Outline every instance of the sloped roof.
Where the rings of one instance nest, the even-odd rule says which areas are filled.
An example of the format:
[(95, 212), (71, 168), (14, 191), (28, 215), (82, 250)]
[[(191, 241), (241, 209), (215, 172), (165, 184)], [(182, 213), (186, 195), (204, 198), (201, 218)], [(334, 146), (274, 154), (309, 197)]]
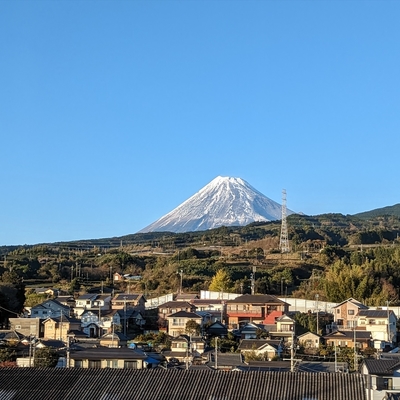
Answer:
[(169, 301), (168, 302), (161, 304), (158, 308), (187, 308), (191, 309), (196, 307), (192, 304), (186, 301)]
[[(151, 369), (147, 370), (119, 369), (45, 368), (1, 368), (0, 392), (3, 399), (22, 399), (37, 400), (50, 399), (65, 400), (88, 399), (151, 400), (189, 399), (194, 400), (214, 399), (237, 400), (275, 399), (280, 400), (295, 400), (307, 398), (318, 398), (318, 400), (366, 400), (365, 379), (361, 374), (300, 373), (280, 372), (248, 372), (238, 373), (227, 371), (197, 370)], [(51, 382), (57, 384), (44, 384), (44, 382)]]
[(280, 340), (276, 340), (256, 339), (243, 339), (240, 344), (238, 348), (238, 349), (243, 350), (257, 350), (263, 347), (268, 345), (274, 347), (272, 348), (278, 349), (278, 348), (280, 344)]
[(400, 369), (400, 360), (396, 359), (388, 360), (390, 359), (365, 359), (364, 364), (368, 370), (369, 374), (374, 375), (393, 375), (394, 370)]
[(360, 310), (358, 313), (359, 316), (362, 316), (372, 318), (388, 318), (388, 313), (389, 315), (394, 312), (391, 310), (389, 310), (389, 313), (387, 310)]
[(350, 298), (338, 304), (334, 307), (332, 308), (336, 308), (339, 307), (343, 304), (347, 302), (349, 302), (356, 306), (360, 309), (366, 309), (370, 308), (357, 300), (353, 298)]
[(241, 303), (241, 304), (245, 303), (246, 304), (281, 304), (289, 304), (272, 295), (262, 295), (264, 294), (256, 295), (245, 294), (240, 296), (239, 296), (234, 299), (230, 300), (227, 300), (226, 303), (231, 304)]
[[(341, 330), (343, 331), (338, 331), (332, 332), (322, 337), (326, 339), (337, 338), (344, 338), (352, 340), (354, 340), (354, 331), (352, 330)], [(355, 332), (356, 336), (356, 340), (367, 340), (371, 339), (371, 332), (369, 331), (357, 330)]]
[(118, 293), (120, 294), (116, 294), (114, 298), (112, 299), (113, 303), (115, 301), (136, 301), (142, 298), (146, 301), (143, 295), (141, 294), (135, 293), (131, 294), (123, 293)]
[(79, 300), (94, 300), (100, 295), (91, 293), (87, 293), (82, 295), (81, 295), (76, 299)]
[(201, 319), (202, 317), (196, 313), (183, 311), (180, 311), (169, 315), (166, 317), (167, 319), (172, 318), (186, 318), (197, 319)]

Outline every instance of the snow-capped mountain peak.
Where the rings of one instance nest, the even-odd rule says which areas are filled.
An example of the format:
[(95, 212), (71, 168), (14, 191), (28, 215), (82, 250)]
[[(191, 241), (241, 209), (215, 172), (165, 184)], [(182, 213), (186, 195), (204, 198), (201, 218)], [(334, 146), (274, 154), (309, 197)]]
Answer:
[[(240, 178), (218, 176), (187, 200), (170, 212), (145, 228), (140, 231), (141, 233), (158, 231), (183, 232), (206, 230), (216, 228), (222, 226), (243, 226), (256, 221), (268, 221), (281, 219), (281, 206), (274, 201), (268, 198), (254, 188), (244, 180)], [(288, 210), (288, 214), (293, 213)]]

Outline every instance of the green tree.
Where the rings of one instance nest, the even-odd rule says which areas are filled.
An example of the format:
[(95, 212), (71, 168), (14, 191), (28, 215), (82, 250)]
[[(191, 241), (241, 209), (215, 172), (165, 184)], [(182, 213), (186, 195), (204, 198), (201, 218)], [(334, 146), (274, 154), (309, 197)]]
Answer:
[(185, 328), (185, 332), (190, 335), (199, 335), (201, 331), (201, 327), (197, 322), (193, 320), (189, 320), (186, 324)]
[(36, 349), (34, 359), (34, 367), (55, 367), (57, 364), (59, 356), (55, 350), (51, 348), (47, 347), (39, 349)]
[(11, 361), (15, 361), (16, 359), (16, 354), (15, 350), (9, 347), (5, 347), (5, 348), (0, 349), (0, 363)]
[(47, 298), (48, 298), (46, 294), (31, 293), (26, 295), (24, 306), (27, 307), (33, 307), (47, 300)]

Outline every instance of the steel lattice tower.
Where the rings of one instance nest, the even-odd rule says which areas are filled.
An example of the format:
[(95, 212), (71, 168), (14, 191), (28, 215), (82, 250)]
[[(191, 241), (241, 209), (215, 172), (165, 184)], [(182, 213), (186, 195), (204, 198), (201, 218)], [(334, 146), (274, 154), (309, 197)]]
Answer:
[(282, 194), (282, 223), (281, 228), (280, 243), (280, 247), (281, 253), (288, 253), (290, 252), (288, 236), (287, 221), (286, 197), (286, 191), (287, 190), (283, 189)]

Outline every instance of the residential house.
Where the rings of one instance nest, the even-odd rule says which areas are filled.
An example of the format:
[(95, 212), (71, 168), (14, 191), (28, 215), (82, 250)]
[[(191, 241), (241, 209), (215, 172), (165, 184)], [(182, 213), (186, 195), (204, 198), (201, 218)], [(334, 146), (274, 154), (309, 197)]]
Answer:
[(120, 316), (117, 310), (103, 310), (98, 311), (94, 310), (85, 310), (81, 315), (81, 329), (84, 333), (90, 337), (99, 337), (112, 330), (113, 325), (121, 326), (121, 321)]
[(298, 336), (298, 343), (306, 350), (317, 351), (322, 343), (322, 337), (319, 335), (315, 333), (311, 332), (307, 332), (303, 334)]
[(95, 349), (91, 349), (72, 352), (70, 356), (70, 368), (95, 368), (138, 369), (144, 369), (144, 362), (147, 358), (147, 356), (141, 352), (138, 352), (132, 349), (126, 348), (99, 348)]
[(127, 309), (121, 310), (117, 310), (120, 317), (120, 321), (122, 328), (129, 332), (129, 330), (140, 331), (142, 330), (146, 322), (143, 316), (144, 313), (134, 308), (128, 307)]
[(170, 315), (180, 311), (195, 313), (196, 311), (196, 306), (186, 301), (170, 301), (163, 304), (158, 307), (158, 324), (160, 329), (166, 329), (168, 324), (166, 318)]
[(14, 330), (28, 337), (30, 335), (35, 337), (40, 338), (44, 336), (44, 330), (43, 319), (36, 317), (38, 318), (9, 318), (10, 328), (12, 330)]
[(106, 347), (113, 347), (111, 348), (118, 347), (126, 347), (128, 339), (123, 333), (119, 332), (110, 332), (103, 335), (100, 339), (100, 345)]
[(203, 355), (205, 348), (205, 341), (201, 337), (184, 335), (183, 334), (176, 337), (172, 338), (171, 343), (171, 350), (166, 350), (161, 353), (168, 359), (166, 360), (176, 359), (181, 362), (185, 362), (192, 363), (195, 358), (199, 358)]
[[(243, 362), (243, 358), (242, 354), (238, 353), (224, 353), (220, 352), (210, 351), (208, 354), (209, 361), (209, 365), (213, 366), (215, 370), (230, 371), (234, 371), (239, 367), (244, 365)], [(248, 396), (244, 396), (241, 398), (248, 398)], [(228, 394), (226, 398), (230, 399), (229, 398)]]
[(34, 291), (35, 294), (43, 295), (47, 295), (48, 298), (53, 297), (58, 295), (59, 291), (60, 290), (53, 288), (49, 288), (41, 287), (39, 288), (35, 288)]
[(59, 295), (53, 300), (55, 300), (62, 304), (71, 307), (69, 308), (74, 308), (75, 306), (75, 300), (73, 296), (69, 295)]
[(145, 306), (146, 300), (143, 294), (135, 294), (123, 293), (119, 293), (113, 297), (111, 301), (111, 305), (112, 309), (123, 309), (127, 307), (135, 308), (139, 311), (144, 312), (145, 310)]
[(400, 392), (400, 360), (398, 357), (391, 359), (364, 359), (361, 369), (361, 373), (366, 377), (366, 382), (367, 398), (371, 400), (396, 399), (398, 397), (392, 397), (395, 395), (399, 396)]
[(76, 299), (76, 304), (74, 310), (75, 316), (79, 318), (83, 313), (84, 311), (89, 310), (97, 311), (100, 310), (110, 310), (111, 296), (110, 294), (104, 294), (88, 293), (80, 296)]
[(270, 361), (275, 357), (280, 357), (283, 351), (283, 346), (282, 341), (278, 340), (254, 339), (243, 339), (240, 343), (238, 350), (244, 355), (251, 353), (253, 353), (257, 356), (263, 356), (264, 359)]
[(294, 336), (295, 332), (295, 321), (287, 315), (283, 314), (282, 316), (276, 318), (274, 326), (266, 325), (265, 327), (268, 331), (271, 339), (282, 339), (286, 341), (291, 341), (292, 336)]
[(219, 299), (194, 299), (189, 302), (196, 307), (196, 312), (198, 313), (203, 312), (208, 314), (211, 322), (221, 321), (223, 324), (226, 320), (226, 301)]
[(170, 336), (176, 337), (184, 333), (185, 333), (186, 325), (188, 321), (193, 320), (201, 326), (202, 324), (202, 317), (196, 313), (183, 311), (179, 311), (166, 317), (168, 324), (168, 332)]
[(13, 346), (17, 345), (20, 341), (24, 339), (24, 335), (14, 330), (0, 330), (0, 345)]
[(219, 321), (217, 321), (205, 327), (205, 332), (204, 332), (207, 336), (208, 338), (217, 337), (226, 337), (228, 333), (228, 330), (226, 326)]
[(64, 316), (69, 317), (71, 312), (71, 308), (67, 305), (62, 304), (58, 301), (54, 299), (49, 299), (37, 305), (30, 308), (30, 318), (38, 318), (45, 319), (52, 316), (56, 317), (61, 315), (62, 312)]
[(176, 296), (175, 300), (178, 301), (184, 301), (191, 302), (199, 298), (197, 293), (178, 293)]
[(355, 325), (357, 327), (358, 315), (361, 310), (367, 310), (368, 307), (353, 298), (350, 298), (346, 300), (333, 307), (333, 315), (334, 321), (331, 327), (331, 331), (336, 330), (352, 329)]
[(44, 326), (44, 339), (57, 339), (61, 340), (65, 342), (68, 340), (68, 333), (71, 331), (79, 331), (81, 327), (81, 321), (77, 319), (73, 318), (66, 317), (62, 315), (59, 317), (50, 317), (43, 322)]
[(260, 324), (250, 323), (245, 324), (240, 330), (240, 335), (241, 339), (257, 339), (257, 337), (260, 333), (264, 333), (266, 335), (269, 333), (264, 329), (264, 325)]
[(142, 279), (142, 277), (138, 275), (126, 274), (121, 274), (117, 272), (116, 271), (113, 275), (113, 279), (115, 283), (126, 281), (137, 281)]
[(356, 330), (351, 330), (335, 331), (323, 336), (323, 338), (328, 346), (349, 347), (354, 348), (355, 344), (358, 349), (364, 349), (372, 346), (371, 332), (367, 331), (360, 330), (354, 329)]
[(289, 308), (289, 304), (271, 295), (254, 295), (244, 294), (246, 295), (239, 296), (234, 299), (226, 301), (226, 312), (230, 329), (237, 329), (242, 325), (249, 322), (262, 323), (266, 316), (275, 311), (282, 311), (283, 313), (287, 313)]
[(374, 347), (382, 349), (388, 344), (393, 347), (397, 340), (397, 331), (396, 326), (397, 322), (397, 318), (393, 311), (388, 309), (389, 310), (360, 310), (358, 314), (357, 329), (364, 329), (369, 331), (374, 342)]

